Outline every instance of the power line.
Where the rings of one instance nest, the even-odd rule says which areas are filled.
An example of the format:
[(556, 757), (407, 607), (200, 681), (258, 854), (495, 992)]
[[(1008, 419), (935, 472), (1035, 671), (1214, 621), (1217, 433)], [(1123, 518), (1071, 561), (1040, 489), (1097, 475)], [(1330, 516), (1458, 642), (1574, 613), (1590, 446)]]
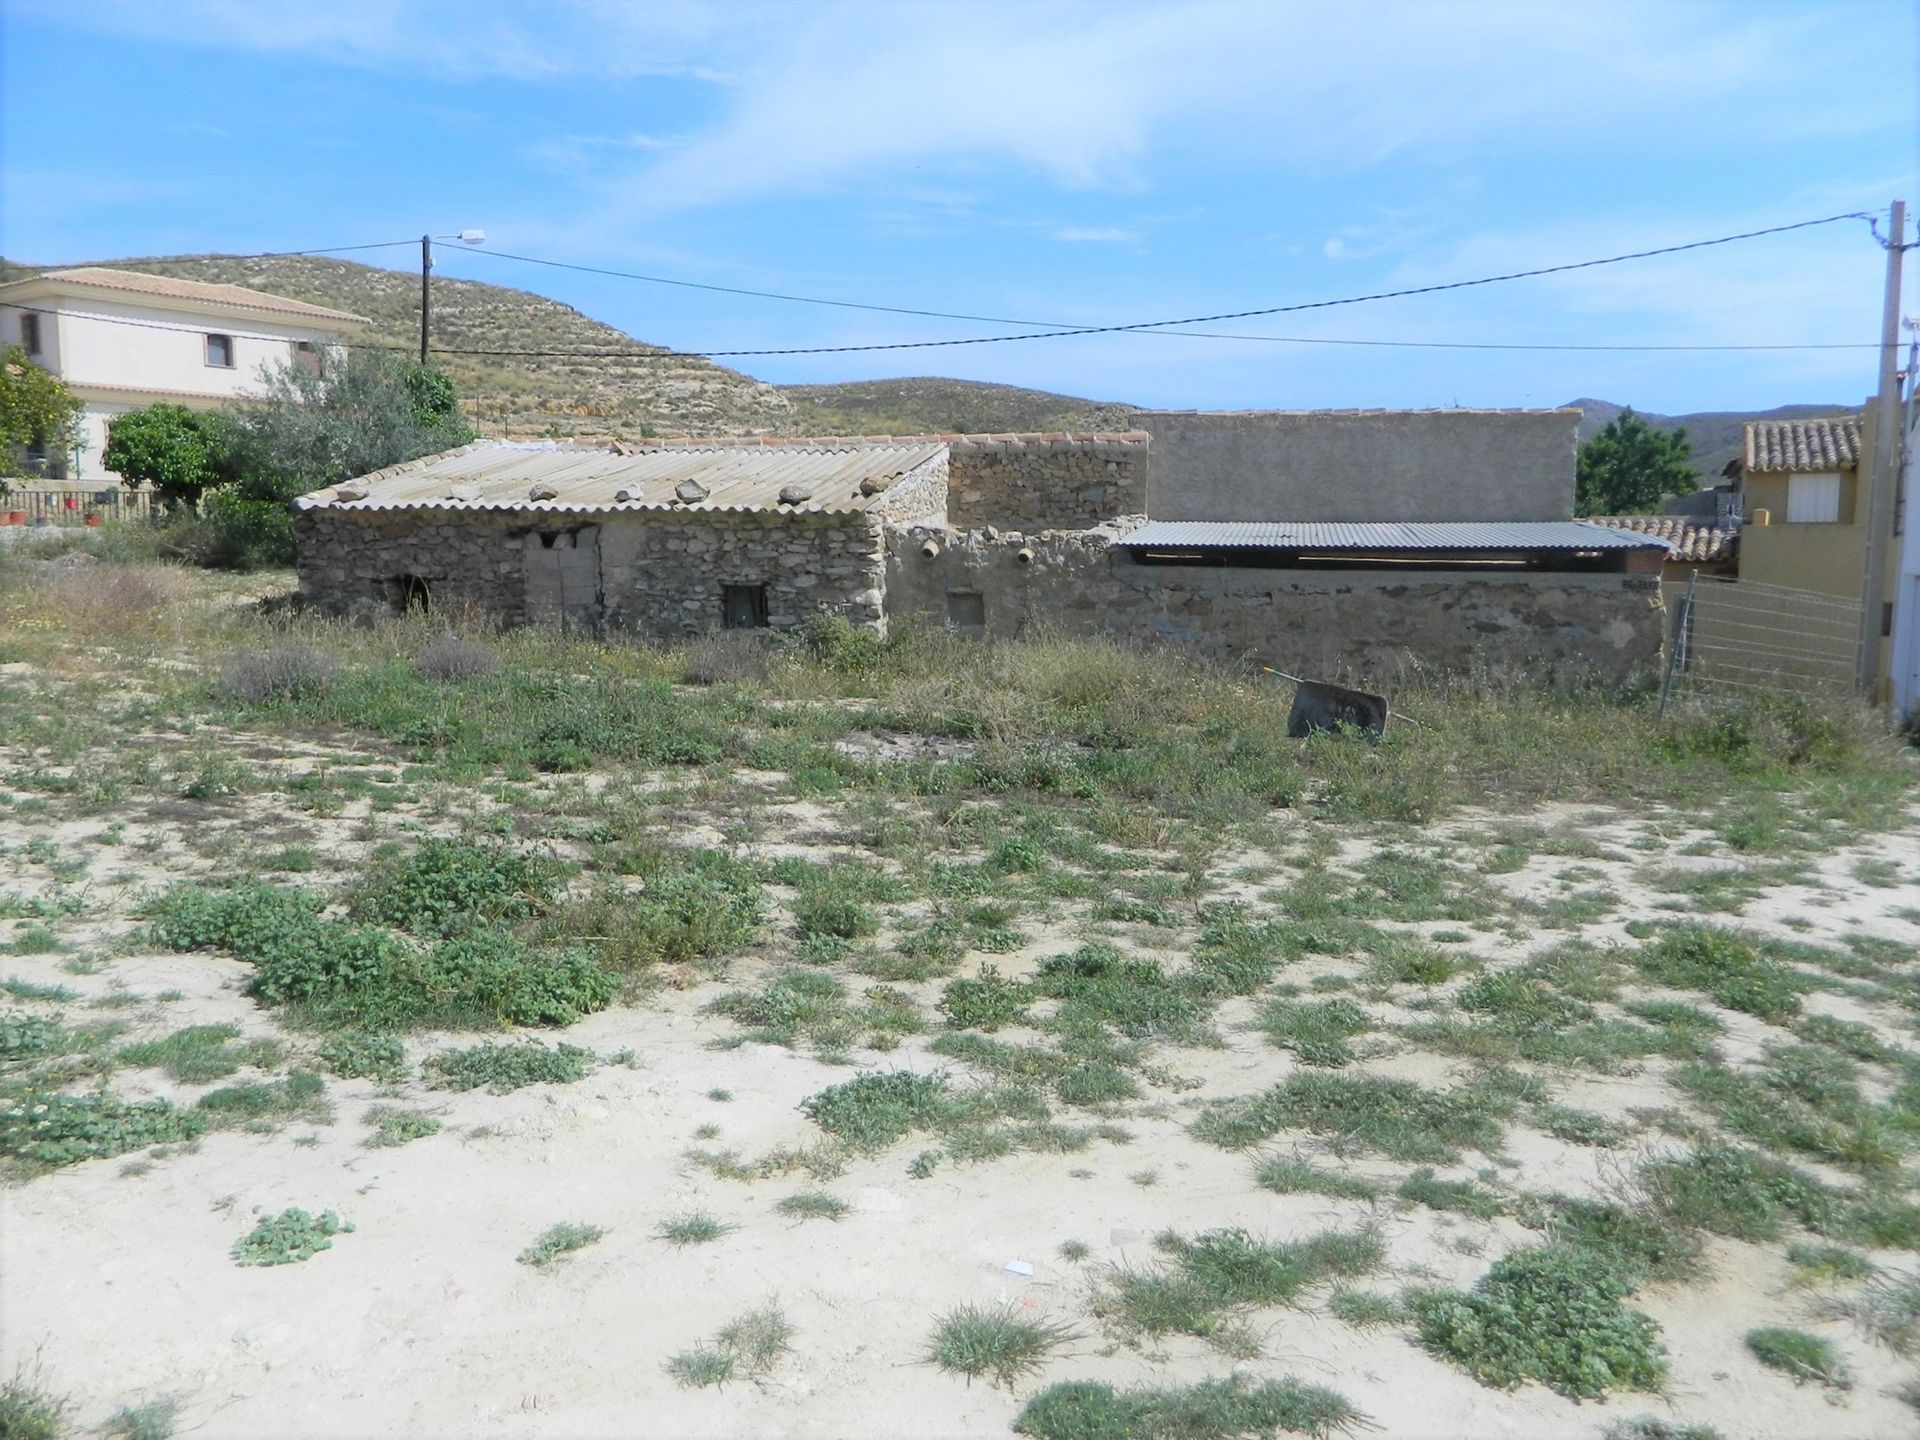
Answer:
[[(1484, 277), (1339, 298), (1176, 319), (1101, 326), (1062, 326), (1019, 334), (829, 346), (691, 350), (662, 347), (630, 351), (599, 349), (569, 350), (431, 346), (432, 354), (489, 358), (685, 361), (771, 356), (858, 353), (928, 349), (1105, 334), (1173, 335), (1270, 343), (1356, 346), (1402, 349), (1462, 349), (1591, 352), (1743, 352), (1837, 350), (1879, 347), (1863, 343), (1695, 345), (1598, 345), (1453, 341), (1354, 340), (1203, 332), (1170, 328), (1332, 308), (1467, 289), (1707, 248), (1854, 219), (1872, 220), (1864, 211), (1836, 215), (1674, 245)], [(720, 287), (483, 251), (501, 257), (619, 277), (805, 303), (988, 323), (1039, 324), (1033, 322)], [(90, 314), (89, 320), (151, 329), (189, 331), (199, 329)], [(343, 349), (399, 350), (395, 345), (339, 341)], [(373, 249), (414, 243), (398, 241), (334, 249)], [(279, 341), (288, 337), (238, 334), (236, 338)], [(317, 250), (272, 252), (282, 256), (327, 253)], [(186, 257), (207, 259), (270, 258), (266, 253), (249, 257)], [(22, 306), (39, 314), (56, 313)]]

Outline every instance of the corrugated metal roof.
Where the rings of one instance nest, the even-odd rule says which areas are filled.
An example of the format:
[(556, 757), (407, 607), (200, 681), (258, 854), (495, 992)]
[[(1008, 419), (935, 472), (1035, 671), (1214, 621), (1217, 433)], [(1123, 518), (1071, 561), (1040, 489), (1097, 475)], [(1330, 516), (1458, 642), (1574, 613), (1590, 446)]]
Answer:
[[(396, 466), (297, 499), (298, 508), (350, 511), (391, 511), (415, 509), (546, 512), (620, 511), (687, 511), (807, 513), (858, 513), (879, 502), (893, 483), (946, 452), (941, 443), (808, 445), (802, 444), (671, 445), (659, 447), (485, 441)], [(685, 501), (675, 491), (690, 480), (707, 494)], [(791, 486), (806, 498), (784, 505), (779, 496)]]
[(1255, 522), (1152, 521), (1115, 541), (1116, 546), (1132, 549), (1264, 549), (1330, 551), (1456, 551), (1591, 550), (1667, 548), (1664, 540), (1576, 521), (1532, 522)]
[(1744, 466), (1747, 472), (1800, 473), (1835, 471), (1858, 465), (1861, 444), (1859, 416), (1845, 415), (1836, 417), (1799, 420), (1748, 422), (1745, 426)]

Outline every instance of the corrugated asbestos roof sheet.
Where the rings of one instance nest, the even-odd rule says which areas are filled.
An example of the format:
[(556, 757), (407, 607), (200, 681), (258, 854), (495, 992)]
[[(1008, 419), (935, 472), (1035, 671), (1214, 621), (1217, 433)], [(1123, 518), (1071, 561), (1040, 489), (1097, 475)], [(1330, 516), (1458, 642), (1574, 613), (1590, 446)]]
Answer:
[(1665, 546), (1665, 541), (1576, 521), (1532, 522), (1268, 522), (1152, 521), (1115, 541), (1116, 546), (1132, 549), (1265, 549), (1321, 551), (1484, 551), (1640, 549)]
[(1670, 560), (1701, 563), (1715, 562), (1728, 558), (1737, 551), (1739, 536), (1738, 528), (1702, 524), (1696, 518), (1684, 516), (1611, 516), (1591, 518), (1588, 523), (1636, 532), (1666, 541), (1671, 549)]
[(233, 308), (314, 320), (345, 322), (363, 326), (370, 323), (365, 317), (231, 284), (205, 282), (98, 267), (80, 267), (46, 272), (11, 283), (25, 285), (39, 279), (129, 293), (201, 302)]
[[(394, 511), (416, 509), (578, 513), (588, 511), (687, 511), (809, 513), (858, 513), (878, 502), (892, 484), (946, 451), (941, 443), (812, 445), (783, 444), (583, 446), (571, 444), (485, 441), (396, 466), (297, 499), (298, 508), (352, 511)], [(676, 490), (690, 483), (706, 494)], [(782, 491), (800, 498), (782, 504)]]
[(1746, 472), (1825, 472), (1856, 466), (1860, 455), (1860, 417), (1854, 414), (1834, 417), (1802, 420), (1748, 422), (1745, 426), (1744, 464)]

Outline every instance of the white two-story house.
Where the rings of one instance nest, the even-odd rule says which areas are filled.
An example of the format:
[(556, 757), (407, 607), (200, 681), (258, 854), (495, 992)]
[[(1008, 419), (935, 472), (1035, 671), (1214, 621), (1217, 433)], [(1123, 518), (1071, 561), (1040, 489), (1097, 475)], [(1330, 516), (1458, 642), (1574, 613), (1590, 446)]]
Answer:
[(344, 342), (369, 325), (365, 318), (251, 289), (99, 267), (58, 270), (0, 286), (0, 344), (20, 344), (32, 360), (60, 378), (84, 405), (78, 455), (46, 455), (46, 484), (114, 481), (101, 462), (109, 421), (128, 410), (160, 402), (210, 409), (260, 391), (263, 372), (290, 364), (322, 370), (340, 356)]

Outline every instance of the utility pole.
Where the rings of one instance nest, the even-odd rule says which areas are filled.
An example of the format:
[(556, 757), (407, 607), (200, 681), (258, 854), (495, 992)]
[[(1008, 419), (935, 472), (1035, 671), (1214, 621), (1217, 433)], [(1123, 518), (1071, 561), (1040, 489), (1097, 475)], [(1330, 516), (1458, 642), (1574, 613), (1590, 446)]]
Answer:
[(432, 264), (432, 240), (430, 235), (423, 234), (421, 238), (421, 311), (419, 357), (419, 364), (424, 367), (428, 364), (430, 312), (430, 272)]
[(1905, 201), (1892, 202), (1881, 340), (1879, 380), (1873, 437), (1873, 465), (1864, 518), (1866, 544), (1856, 688), (1871, 701), (1878, 702), (1887, 568), (1894, 520), (1894, 478), (1898, 472), (1900, 402), (1898, 338), (1903, 254), (1905, 243)]

